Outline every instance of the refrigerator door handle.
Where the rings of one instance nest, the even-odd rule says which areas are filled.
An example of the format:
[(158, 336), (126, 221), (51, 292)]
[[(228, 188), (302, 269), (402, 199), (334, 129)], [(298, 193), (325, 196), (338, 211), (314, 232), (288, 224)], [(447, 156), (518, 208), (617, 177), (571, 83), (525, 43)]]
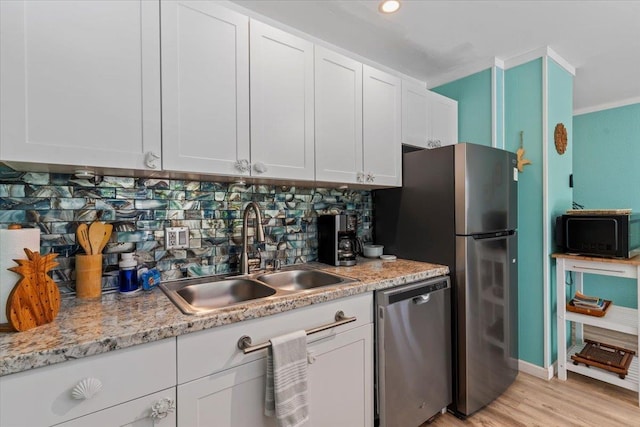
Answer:
[(509, 231), (492, 232), (488, 233), (476, 234), (472, 234), (471, 236), (475, 240), (483, 240), (487, 241), (494, 240), (500, 240), (515, 234), (515, 230), (507, 230)]

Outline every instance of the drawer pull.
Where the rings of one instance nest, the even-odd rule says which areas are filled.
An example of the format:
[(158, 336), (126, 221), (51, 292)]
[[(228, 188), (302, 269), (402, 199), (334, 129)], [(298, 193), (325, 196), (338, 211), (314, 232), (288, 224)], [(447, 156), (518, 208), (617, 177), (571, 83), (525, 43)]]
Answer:
[(71, 394), (74, 399), (79, 400), (85, 400), (90, 399), (102, 389), (102, 385), (101, 381), (95, 378), (84, 378), (72, 389)]
[[(307, 335), (311, 335), (332, 328), (356, 321), (357, 317), (346, 317), (343, 311), (339, 310), (334, 316), (335, 321), (331, 323), (314, 328), (305, 331)], [(255, 345), (252, 345), (252, 341), (250, 337), (245, 335), (238, 340), (237, 347), (246, 354), (271, 347), (271, 343), (270, 341)]]
[(162, 419), (167, 417), (171, 413), (175, 411), (176, 407), (175, 400), (168, 398), (163, 398), (154, 403), (151, 408), (151, 415), (150, 415), (152, 419)]

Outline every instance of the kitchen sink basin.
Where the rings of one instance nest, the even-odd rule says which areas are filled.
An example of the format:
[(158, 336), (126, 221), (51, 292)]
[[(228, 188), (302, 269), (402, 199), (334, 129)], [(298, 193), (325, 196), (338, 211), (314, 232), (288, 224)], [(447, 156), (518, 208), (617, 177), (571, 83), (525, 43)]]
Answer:
[(263, 274), (256, 277), (256, 279), (280, 290), (292, 291), (305, 290), (321, 287), (353, 282), (356, 280), (341, 277), (333, 274), (315, 270), (290, 270), (286, 271)]
[(178, 308), (186, 314), (196, 314), (230, 306), (241, 303), (274, 295), (276, 290), (253, 279), (237, 278), (231, 279), (194, 283), (190, 281), (180, 281), (161, 284), (161, 288)]

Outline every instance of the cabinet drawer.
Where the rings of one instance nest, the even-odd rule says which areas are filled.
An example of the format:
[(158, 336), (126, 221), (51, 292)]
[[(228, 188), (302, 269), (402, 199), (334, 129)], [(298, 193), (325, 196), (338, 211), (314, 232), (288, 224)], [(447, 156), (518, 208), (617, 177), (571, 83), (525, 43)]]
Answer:
[(309, 343), (373, 322), (372, 293), (359, 295), (297, 309), (271, 316), (264, 317), (178, 337), (178, 385), (225, 369), (265, 357), (267, 349), (245, 355), (237, 346), (238, 339), (245, 335), (250, 336), (254, 345), (267, 341), (273, 337), (301, 329), (308, 329), (333, 322), (336, 312), (340, 310), (348, 317), (357, 317), (356, 321), (309, 336)]
[[(175, 338), (138, 346), (6, 376), (0, 378), (0, 425), (4, 427), (26, 427), (52, 425), (94, 412), (154, 392), (174, 386), (176, 377), (175, 370), (176, 363)], [(101, 383), (101, 389), (91, 397), (83, 400), (72, 398), (72, 391), (79, 383), (88, 378), (95, 379)]]
[[(150, 395), (100, 411), (57, 425), (59, 427), (117, 426), (124, 427), (176, 427), (176, 389), (174, 387), (169, 389)], [(153, 406), (162, 402), (174, 404), (173, 409), (165, 414), (163, 412), (159, 413), (154, 417), (152, 413)]]
[(564, 259), (565, 269), (568, 270), (583, 273), (603, 275), (610, 276), (632, 278), (636, 278), (637, 274), (637, 270), (636, 266), (631, 264), (603, 262), (571, 259)]

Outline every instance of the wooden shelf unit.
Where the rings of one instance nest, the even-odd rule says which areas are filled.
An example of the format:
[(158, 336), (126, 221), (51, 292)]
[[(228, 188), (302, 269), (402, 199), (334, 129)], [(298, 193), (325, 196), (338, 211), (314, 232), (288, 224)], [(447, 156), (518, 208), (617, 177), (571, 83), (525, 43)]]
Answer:
[[(612, 306), (604, 317), (597, 317), (566, 311), (566, 304), (572, 295), (567, 295), (566, 272), (575, 272), (575, 291), (583, 293), (583, 274), (591, 274), (636, 279), (636, 287), (640, 290), (640, 255), (630, 259), (618, 259), (596, 258), (576, 255), (562, 254), (553, 254), (556, 261), (556, 268), (558, 332), (558, 379), (567, 380), (567, 371), (571, 371), (631, 390), (639, 392), (639, 406), (640, 404), (640, 386), (639, 363), (637, 355), (633, 359), (628, 374), (625, 379), (620, 379), (617, 374), (593, 367), (587, 367), (583, 365), (574, 365), (571, 356), (583, 348), (583, 325), (589, 325), (638, 336), (640, 329), (640, 310), (617, 306), (614, 301)], [(576, 342), (567, 348), (567, 339), (570, 335), (570, 330), (567, 326), (566, 321), (574, 322)], [(640, 291), (638, 297), (638, 307), (640, 307)]]

